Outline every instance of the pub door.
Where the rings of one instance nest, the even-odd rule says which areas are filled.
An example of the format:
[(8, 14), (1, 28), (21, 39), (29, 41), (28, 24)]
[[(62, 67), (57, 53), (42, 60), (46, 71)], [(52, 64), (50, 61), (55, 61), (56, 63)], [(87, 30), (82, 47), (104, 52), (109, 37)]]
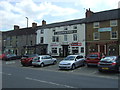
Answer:
[(64, 45), (62, 46), (63, 50), (63, 57), (66, 57), (68, 54), (68, 45)]

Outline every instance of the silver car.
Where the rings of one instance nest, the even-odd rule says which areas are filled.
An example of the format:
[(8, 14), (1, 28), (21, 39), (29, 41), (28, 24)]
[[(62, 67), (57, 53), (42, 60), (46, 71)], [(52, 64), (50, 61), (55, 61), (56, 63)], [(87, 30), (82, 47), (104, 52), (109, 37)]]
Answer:
[(32, 62), (32, 65), (35, 66), (39, 66), (44, 67), (45, 65), (52, 64), (56, 64), (57, 63), (57, 59), (56, 58), (52, 58), (50, 55), (41, 55), (39, 56), (34, 58)]
[(73, 69), (73, 70), (77, 67), (84, 65), (85, 65), (85, 58), (82, 57), (84, 56), (78, 55), (70, 55), (68, 56), (63, 60), (60, 62), (59, 63), (59, 68), (62, 69)]

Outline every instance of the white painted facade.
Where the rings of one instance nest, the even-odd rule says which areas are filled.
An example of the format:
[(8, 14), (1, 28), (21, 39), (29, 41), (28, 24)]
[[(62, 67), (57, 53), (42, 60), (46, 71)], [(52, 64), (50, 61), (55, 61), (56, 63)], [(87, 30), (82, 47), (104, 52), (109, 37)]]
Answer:
[[(85, 24), (74, 24), (76, 25), (62, 26), (50, 28), (40, 29), (37, 30), (37, 36), (36, 40), (37, 38), (36, 42), (37, 40), (36, 44), (40, 44), (41, 38), (42, 36), (44, 39), (43, 45), (44, 44), (48, 44), (47, 53), (51, 54), (53, 56), (60, 56), (66, 53), (69, 55), (70, 54), (79, 54), (85, 56), (85, 51), (86, 53), (85, 48)], [(53, 41), (53, 37), (57, 37), (56, 40), (57, 41)], [(77, 40), (74, 40), (74, 36), (77, 36)], [(41, 31), (42, 29), (44, 33), (42, 34), (41, 35)], [(68, 46), (65, 48), (63, 48), (63, 46)], [(65, 38), (65, 37), (67, 37), (66, 41)], [(67, 28), (67, 30), (64, 29)], [(58, 42), (57, 40), (58, 38)], [(75, 28), (76, 27), (78, 28)]]

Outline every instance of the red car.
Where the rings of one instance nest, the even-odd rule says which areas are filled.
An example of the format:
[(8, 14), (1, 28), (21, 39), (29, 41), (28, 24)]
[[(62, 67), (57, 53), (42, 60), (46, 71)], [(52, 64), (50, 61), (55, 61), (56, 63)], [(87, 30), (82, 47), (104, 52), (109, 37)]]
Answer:
[(34, 54), (30, 55), (26, 55), (22, 56), (21, 60), (21, 64), (24, 66), (31, 66), (32, 64), (32, 62), (33, 58), (38, 56), (38, 54)]
[(86, 63), (88, 67), (92, 65), (98, 65), (98, 63), (101, 59), (103, 57), (102, 53), (98, 52), (94, 52), (96, 53), (91, 53), (87, 56), (86, 61)]
[(6, 60), (7, 57), (6, 54), (1, 54), (0, 56), (0, 60)]

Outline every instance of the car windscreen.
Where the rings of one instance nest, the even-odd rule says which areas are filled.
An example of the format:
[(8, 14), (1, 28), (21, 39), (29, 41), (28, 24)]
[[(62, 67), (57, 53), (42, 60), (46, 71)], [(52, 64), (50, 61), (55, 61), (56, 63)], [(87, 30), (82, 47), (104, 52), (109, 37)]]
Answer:
[(34, 55), (24, 55), (23, 57), (29, 58), (39, 56), (36, 54), (32, 54)]
[(75, 58), (75, 56), (69, 56), (64, 59), (65, 60), (74, 60)]
[(33, 60), (35, 61), (40, 59), (40, 57), (35, 57)]
[(91, 54), (87, 56), (90, 58), (98, 58), (98, 55), (96, 54)]
[(116, 56), (112, 56), (110, 57), (106, 57), (101, 59), (101, 61), (112, 61), (116, 60), (117, 57)]

